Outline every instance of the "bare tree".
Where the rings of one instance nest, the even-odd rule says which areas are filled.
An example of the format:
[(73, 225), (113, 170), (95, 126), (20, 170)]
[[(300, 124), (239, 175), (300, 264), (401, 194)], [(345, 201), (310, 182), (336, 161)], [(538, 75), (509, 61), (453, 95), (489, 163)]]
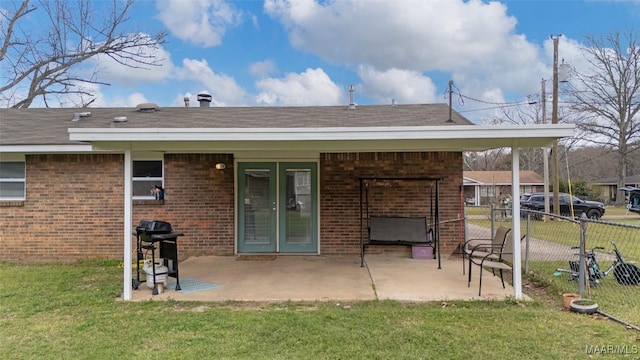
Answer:
[[(526, 104), (517, 104), (511, 107), (501, 108), (502, 116), (499, 124), (517, 125), (538, 124), (542, 124), (542, 109), (537, 100), (530, 98)], [(543, 152), (542, 148), (522, 148), (520, 151), (520, 160), (521, 170), (528, 170), (535, 171), (539, 174), (543, 174)], [(511, 162), (509, 158), (509, 164)]]
[(477, 152), (466, 152), (464, 155), (464, 170), (486, 171), (509, 170), (508, 154), (506, 152), (506, 148), (498, 148)]
[[(580, 130), (584, 131), (586, 139), (616, 152), (618, 187), (624, 186), (624, 180), (627, 175), (627, 160), (630, 154), (637, 150), (639, 145), (640, 127), (638, 116), (640, 109), (640, 45), (637, 31), (631, 30), (625, 33), (616, 33), (599, 37), (587, 36), (584, 49), (589, 67), (585, 73), (575, 73), (575, 88), (571, 95), (574, 109), (577, 113), (576, 122)], [(623, 197), (617, 197), (619, 205), (623, 201)]]
[[(93, 93), (81, 84), (108, 84), (98, 79), (97, 69), (88, 70), (80, 66), (88, 60), (100, 56), (107, 56), (122, 65), (137, 68), (149, 68), (160, 65), (161, 59), (156, 58), (152, 51), (164, 44), (166, 35), (162, 32), (154, 35), (126, 31), (125, 26), (129, 20), (128, 14), (134, 0), (118, 0), (93, 2), (89, 0), (42, 0), (37, 7), (28, 0), (20, 2), (3, 2), (4, 11), (0, 11), (0, 30), (3, 37), (0, 43), (0, 100), (10, 107), (19, 108), (29, 107), (37, 97), (41, 97), (46, 105), (48, 96), (75, 94), (89, 99), (78, 105), (83, 106), (94, 101)], [(35, 14), (43, 31), (31, 32)], [(6, 9), (10, 3), (14, 6), (13, 11)]]

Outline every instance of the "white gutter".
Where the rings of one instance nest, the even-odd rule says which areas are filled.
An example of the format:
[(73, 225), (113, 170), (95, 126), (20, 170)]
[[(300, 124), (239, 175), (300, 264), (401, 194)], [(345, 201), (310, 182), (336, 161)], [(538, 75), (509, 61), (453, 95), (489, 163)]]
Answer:
[(74, 153), (95, 152), (91, 144), (79, 144), (77, 145), (0, 145), (0, 153), (40, 153), (44, 154), (59, 153)]

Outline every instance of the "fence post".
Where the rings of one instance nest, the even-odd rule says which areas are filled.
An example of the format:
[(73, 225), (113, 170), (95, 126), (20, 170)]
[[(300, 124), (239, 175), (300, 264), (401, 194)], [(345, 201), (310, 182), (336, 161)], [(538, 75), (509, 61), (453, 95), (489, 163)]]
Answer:
[(495, 222), (494, 213), (494, 204), (490, 204), (490, 226), (491, 234), (490, 238), (493, 238), (495, 232), (494, 225), (495, 227), (494, 220)]
[(526, 223), (525, 244), (525, 274), (529, 274), (529, 243), (530, 223), (530, 214), (528, 211), (526, 214)]
[(587, 223), (584, 219), (580, 219), (580, 226), (581, 230), (580, 233), (579, 266), (579, 293), (582, 299), (585, 297), (586, 272), (586, 243)]

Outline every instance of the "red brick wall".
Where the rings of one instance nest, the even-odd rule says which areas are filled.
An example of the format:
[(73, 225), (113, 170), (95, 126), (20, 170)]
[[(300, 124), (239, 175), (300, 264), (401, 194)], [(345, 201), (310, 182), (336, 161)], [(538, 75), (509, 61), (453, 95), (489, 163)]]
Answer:
[[(443, 178), (439, 183), (439, 221), (458, 219), (460, 212), (460, 191), (462, 184), (462, 153), (342, 153), (322, 154), (320, 162), (321, 176), (321, 250), (323, 254), (355, 254), (360, 252), (360, 222), (359, 217), (360, 195), (359, 178), (390, 177), (414, 177)], [(369, 188), (369, 214), (385, 216), (426, 216), (430, 219), (432, 203), (436, 193), (434, 182), (424, 181), (388, 181), (371, 184)], [(463, 239), (462, 224), (460, 220), (440, 225), (442, 255), (450, 255)]]
[[(183, 259), (193, 256), (218, 255), (234, 255), (234, 168), (232, 155), (207, 154), (166, 154), (164, 158), (165, 162), (165, 184), (166, 198), (163, 205), (154, 205), (152, 200), (151, 205), (134, 204), (134, 225), (142, 219), (151, 218), (170, 222), (174, 229), (184, 233), (183, 237), (178, 238), (179, 257)], [(214, 164), (223, 162), (228, 166), (223, 170), (216, 170)]]
[[(122, 177), (123, 159), (122, 155), (77, 154), (73, 155), (26, 155), (26, 200), (22, 206), (0, 206), (0, 259), (12, 261), (40, 261), (61, 260), (66, 261), (82, 258), (113, 258), (122, 256), (123, 199)], [(15, 202), (2, 205), (15, 205)]]
[[(68, 261), (84, 258), (102, 258), (121, 259), (123, 255), (123, 154), (79, 154), (73, 155), (26, 155), (27, 197), (25, 202), (0, 202), (0, 259), (10, 261)], [(233, 156), (221, 154), (166, 154), (164, 158), (166, 199), (162, 202), (152, 201), (134, 201), (133, 226), (143, 218), (169, 221), (175, 229), (184, 233), (179, 239), (179, 255), (182, 260), (192, 256), (215, 255), (232, 255), (234, 251), (234, 177)], [(364, 153), (360, 154), (322, 154), (320, 158), (321, 216), (320, 224), (321, 250), (322, 254), (358, 254), (360, 237), (359, 224), (359, 177), (398, 176), (416, 176), (444, 178), (440, 183), (440, 220), (456, 219), (460, 210), (459, 190), (462, 183), (462, 153)], [(369, 210), (372, 215), (428, 216), (430, 212), (432, 191), (427, 182), (404, 182), (371, 187)], [(463, 238), (460, 221), (441, 225), (442, 254), (450, 254)], [(228, 167), (224, 170), (216, 170), (213, 165), (223, 161)]]
[[(84, 154), (80, 155), (26, 155), (26, 202), (0, 202), (0, 259), (19, 262), (60, 260), (65, 261), (90, 258), (122, 259), (123, 255), (123, 155)], [(233, 204), (233, 157), (229, 155), (187, 154), (165, 156), (165, 184), (167, 198), (164, 202), (150, 201), (135, 201), (133, 212), (134, 227), (141, 219), (153, 218), (170, 222), (175, 229), (184, 233), (184, 237), (179, 238), (179, 257), (184, 258), (196, 255), (233, 255)], [(214, 164), (218, 162), (226, 162), (226, 170), (215, 170)]]

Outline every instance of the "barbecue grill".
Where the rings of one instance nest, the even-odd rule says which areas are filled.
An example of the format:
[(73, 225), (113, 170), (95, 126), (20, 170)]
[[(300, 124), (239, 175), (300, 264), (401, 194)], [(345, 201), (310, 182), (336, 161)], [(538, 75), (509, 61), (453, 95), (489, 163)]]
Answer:
[[(153, 295), (158, 294), (158, 288), (156, 282), (156, 275), (166, 275), (176, 278), (176, 285), (175, 290), (181, 290), (179, 280), (178, 263), (177, 238), (184, 235), (179, 232), (174, 232), (170, 223), (163, 221), (146, 219), (141, 221), (136, 228), (135, 234), (137, 238), (137, 278), (132, 280), (132, 286), (134, 290), (138, 289), (139, 284), (144, 281), (140, 279), (140, 260), (144, 260), (145, 256), (144, 251), (151, 251), (152, 269), (152, 277), (148, 276), (146, 281), (153, 280)], [(159, 247), (159, 256), (165, 263), (159, 264), (169, 270), (165, 273), (156, 273), (156, 251)]]

